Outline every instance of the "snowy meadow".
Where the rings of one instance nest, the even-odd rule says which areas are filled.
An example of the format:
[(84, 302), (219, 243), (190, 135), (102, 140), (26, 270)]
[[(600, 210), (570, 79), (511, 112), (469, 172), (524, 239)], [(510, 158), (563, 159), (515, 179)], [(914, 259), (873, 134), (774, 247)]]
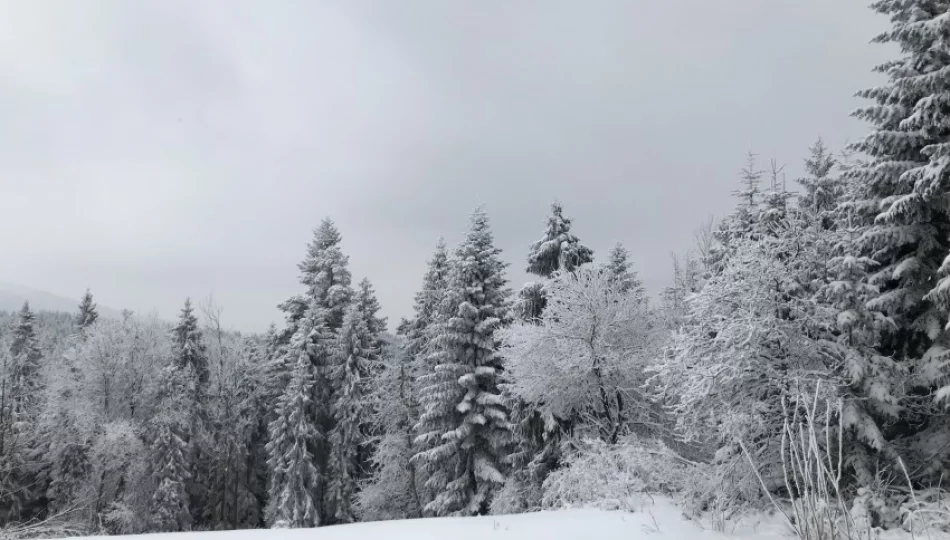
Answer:
[[(411, 317), (386, 320), (371, 279), (351, 272), (345, 232), (331, 217), (320, 221), (300, 257), (298, 294), (278, 301), (284, 321), (262, 332), (237, 332), (227, 325), (222, 306), (210, 298), (185, 300), (175, 321), (133, 312), (105, 313), (88, 289), (71, 312), (34, 310), (27, 301), (15, 312), (0, 312), (0, 539), (176, 533), (226, 540), (321, 538), (345, 540), (376, 537), (565, 539), (716, 538), (831, 540), (950, 537), (950, 3), (936, 0), (879, 0), (871, 7), (891, 25), (876, 41), (892, 45), (896, 55), (878, 68), (884, 83), (857, 93), (863, 102), (852, 115), (866, 123), (865, 137), (836, 149), (819, 139), (802, 154), (804, 177), (787, 180), (783, 167), (749, 152), (724, 190), (735, 195), (729, 214), (697, 225), (692, 248), (674, 257), (667, 287), (651, 295), (638, 272), (637, 256), (622, 244), (595, 254), (567, 203), (553, 202), (544, 223), (524, 223), (538, 238), (522, 254), (501, 252), (487, 205), (440, 227), (466, 228), (460, 243), (434, 245), (424, 273), (405, 286), (415, 291)], [(508, 279), (512, 259), (532, 277), (526, 284)]]

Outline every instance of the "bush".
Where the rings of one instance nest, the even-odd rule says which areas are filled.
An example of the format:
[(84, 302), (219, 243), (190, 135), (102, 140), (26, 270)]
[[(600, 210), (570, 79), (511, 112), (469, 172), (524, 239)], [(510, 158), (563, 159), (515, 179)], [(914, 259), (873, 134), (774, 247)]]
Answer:
[(683, 492), (698, 472), (696, 465), (683, 460), (661, 443), (644, 441), (633, 438), (628, 438), (614, 446), (599, 440), (586, 440), (577, 451), (568, 454), (562, 467), (550, 475), (543, 484), (542, 509), (553, 509), (591, 505), (604, 509), (618, 509), (633, 511), (640, 506), (644, 496), (655, 494), (672, 496)]

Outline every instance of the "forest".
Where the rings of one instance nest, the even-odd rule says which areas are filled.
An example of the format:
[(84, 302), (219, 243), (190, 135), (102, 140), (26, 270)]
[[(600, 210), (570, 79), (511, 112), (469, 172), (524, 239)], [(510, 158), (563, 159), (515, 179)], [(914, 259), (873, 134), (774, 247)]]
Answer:
[(440, 240), (417, 284), (412, 317), (385, 321), (370, 279), (351, 275), (343, 233), (329, 217), (318, 224), (299, 264), (299, 294), (280, 302), (284, 323), (252, 335), (229, 331), (214, 300), (185, 301), (175, 322), (125, 311), (120, 319), (101, 316), (89, 290), (71, 313), (21, 311), (0, 314), (0, 525), (11, 534), (109, 534), (329, 526), (365, 521), (520, 513), (587, 505), (621, 509), (632, 492), (674, 497), (687, 515), (711, 517), (721, 525), (750, 511), (780, 511), (800, 538), (866, 538), (885, 529), (950, 528), (950, 105), (950, 8), (945, 2), (880, 0), (873, 6), (893, 23), (876, 41), (897, 44), (902, 54), (879, 68), (887, 83), (858, 93), (866, 103), (852, 114), (870, 125), (865, 138), (837, 150), (818, 139), (804, 154), (805, 176), (788, 183), (780, 166), (749, 153), (733, 184), (734, 210), (718, 220), (697, 224), (693, 249), (674, 257), (668, 287), (651, 297), (637, 276), (635, 256), (619, 244), (607, 253), (594, 253), (582, 240), (567, 203), (555, 202), (520, 262), (535, 280), (514, 285), (506, 276), (507, 256), (496, 246), (487, 208), (474, 209), (463, 240), (452, 248)]

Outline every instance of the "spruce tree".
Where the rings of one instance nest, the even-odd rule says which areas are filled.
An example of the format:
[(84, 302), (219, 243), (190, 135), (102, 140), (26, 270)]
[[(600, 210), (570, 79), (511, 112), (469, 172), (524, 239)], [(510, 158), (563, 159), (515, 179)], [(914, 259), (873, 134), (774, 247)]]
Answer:
[(321, 523), (319, 508), (321, 502), (320, 487), (320, 472), (314, 459), (312, 448), (322, 437), (315, 420), (313, 396), (315, 391), (314, 365), (311, 360), (310, 334), (317, 326), (325, 324), (320, 314), (302, 321), (302, 326), (294, 338), (293, 350), (297, 351), (297, 359), (290, 382), (278, 405), (276, 418), (269, 425), (269, 441), (266, 446), (270, 476), (268, 504), (265, 513), (265, 521), (270, 528), (281, 528), (315, 527)]
[(87, 289), (83, 297), (79, 306), (79, 313), (76, 319), (76, 325), (81, 333), (82, 332), (96, 321), (99, 316), (96, 305), (94, 302), (93, 297), (89, 289)]
[(351, 301), (354, 293), (351, 286), (352, 277), (348, 268), (348, 257), (343, 254), (341, 247), (342, 238), (333, 221), (325, 218), (314, 232), (313, 238), (308, 246), (306, 258), (298, 265), (301, 274), (300, 281), (306, 288), (306, 293), (289, 300), (280, 306), (288, 315), (288, 327), (292, 329), (294, 321), (303, 317), (305, 312), (314, 302), (325, 311), (326, 327), (335, 332), (341, 326), (345, 309)]
[(445, 321), (436, 326), (431, 344), (430, 370), (419, 379), (423, 385), (421, 397), (423, 411), (418, 426), (418, 442), (427, 448), (414, 456), (415, 462), (422, 466), (428, 476), (426, 485), (435, 496), (426, 506), (426, 510), (437, 515), (474, 515), (486, 512), (494, 490), (505, 480), (503, 462), (510, 447), (511, 433), (505, 402), (498, 389), (498, 378), (502, 365), (497, 349), (495, 330), (509, 321), (508, 291), (499, 249), (495, 247), (486, 214), (480, 207), (472, 216), (470, 230), (457, 250), (444, 304)]
[(612, 249), (609, 254), (609, 258), (606, 264), (607, 270), (614, 279), (621, 284), (620, 287), (621, 292), (626, 292), (631, 291), (640, 298), (645, 298), (645, 293), (642, 282), (636, 274), (631, 269), (631, 264), (629, 261), (629, 253), (622, 244), (618, 242)]
[(176, 366), (180, 369), (190, 366), (198, 378), (199, 388), (207, 384), (210, 375), (207, 350), (202, 340), (202, 334), (190, 300), (187, 298), (181, 311), (178, 324), (173, 330), (173, 337), (175, 352)]
[[(551, 211), (544, 237), (532, 244), (529, 251), (527, 272), (538, 276), (543, 279), (549, 278), (557, 271), (570, 271), (593, 260), (593, 251), (581, 243), (577, 237), (571, 233), (571, 220), (563, 216), (563, 207), (556, 202), (551, 205)], [(540, 316), (544, 306), (543, 283), (527, 283), (519, 294), (519, 311), (522, 319), (531, 320)]]
[(10, 348), (10, 355), (12, 359), (12, 377), (10, 395), (14, 422), (30, 421), (37, 412), (36, 408), (40, 387), (40, 373), (42, 354), (40, 350), (36, 330), (36, 318), (26, 301), (18, 314), (17, 321), (13, 331), (13, 337)]
[(162, 532), (190, 531), (194, 521), (191, 509), (191, 485), (194, 459), (192, 422), (196, 412), (194, 400), (197, 376), (192, 365), (175, 363), (163, 369), (159, 410), (151, 425), (152, 440), (150, 450), (150, 474), (154, 489), (151, 499), (149, 513), (154, 522), (153, 529)]
[(879, 353), (896, 360), (915, 375), (904, 381), (909, 390), (899, 433), (904, 433), (916, 454), (909, 461), (921, 463), (920, 477), (937, 478), (950, 461), (948, 453), (935, 458), (927, 448), (948, 437), (949, 426), (943, 405), (934, 402), (933, 396), (950, 397), (950, 390), (939, 366), (946, 362), (947, 339), (945, 327), (950, 307), (950, 211), (946, 203), (950, 184), (950, 114), (944, 104), (950, 101), (950, 84), (944, 75), (950, 65), (950, 51), (945, 30), (948, 7), (945, 3), (932, 0), (877, 0), (871, 8), (891, 18), (891, 28), (877, 37), (876, 42), (897, 44), (902, 54), (877, 68), (888, 77), (886, 84), (858, 93), (873, 103), (856, 111), (853, 115), (870, 123), (873, 131), (851, 148), (867, 156), (867, 161), (853, 166), (845, 175), (857, 190), (853, 206), (864, 228), (858, 240), (859, 254), (876, 262), (866, 281), (878, 290), (867, 302), (867, 308), (881, 313), (894, 323), (880, 335)]
[(353, 507), (358, 486), (365, 476), (367, 463), (365, 448), (369, 441), (368, 431), (371, 412), (367, 387), (372, 373), (377, 371), (379, 338), (371, 332), (366, 323), (366, 316), (357, 302), (347, 309), (335, 346), (335, 356), (330, 379), (335, 395), (332, 412), (335, 424), (330, 434), (331, 453), (327, 489), (330, 506), (327, 510), (333, 513), (334, 520), (339, 523), (355, 522), (356, 517)]

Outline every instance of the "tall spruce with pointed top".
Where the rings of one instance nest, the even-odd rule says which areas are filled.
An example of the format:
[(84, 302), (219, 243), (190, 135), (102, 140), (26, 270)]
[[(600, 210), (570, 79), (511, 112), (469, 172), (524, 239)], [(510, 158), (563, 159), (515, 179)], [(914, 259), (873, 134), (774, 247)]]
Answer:
[(799, 207), (803, 210), (809, 212), (819, 220), (822, 229), (830, 229), (834, 223), (834, 213), (843, 194), (843, 185), (840, 177), (834, 174), (836, 164), (836, 160), (820, 137), (809, 150), (809, 156), (805, 161), (804, 166), (807, 176), (800, 178), (797, 182), (804, 187), (805, 191), (799, 201)]
[(79, 313), (76, 319), (76, 325), (80, 332), (81, 333), (95, 322), (99, 316), (96, 305), (90, 290), (87, 288), (79, 306)]
[(508, 291), (504, 274), (506, 264), (499, 259), (500, 249), (495, 248), (486, 213), (480, 208), (473, 214), (469, 231), (457, 250), (443, 306), (447, 317), (436, 326), (430, 346), (430, 370), (421, 377), (423, 411), (418, 426), (418, 442), (427, 448), (414, 456), (414, 461), (424, 469), (428, 477), (425, 485), (435, 496), (426, 506), (426, 511), (436, 515), (472, 515), (486, 513), (494, 490), (505, 480), (503, 461), (510, 448), (511, 434), (507, 408), (498, 388), (498, 376), (503, 363), (497, 353), (496, 329), (509, 321)]
[(36, 318), (26, 301), (18, 314), (17, 321), (13, 331), (13, 337), (10, 347), (10, 355), (12, 359), (12, 371), (10, 395), (14, 421), (18, 422), (31, 419), (37, 411), (35, 410), (40, 391), (40, 365), (42, 357), (36, 331)]
[(950, 463), (950, 451), (934, 456), (926, 448), (947, 437), (950, 426), (941, 399), (950, 398), (950, 386), (940, 367), (947, 359), (948, 336), (945, 328), (950, 307), (950, 212), (947, 202), (950, 189), (950, 112), (945, 105), (950, 101), (950, 82), (945, 75), (950, 66), (950, 42), (946, 39), (947, 3), (933, 0), (877, 0), (871, 8), (891, 19), (891, 27), (874, 40), (899, 46), (901, 56), (876, 68), (887, 76), (887, 83), (858, 93), (873, 103), (856, 111), (853, 115), (872, 124), (872, 132), (851, 147), (869, 158), (849, 169), (845, 178), (857, 188), (853, 205), (865, 228), (858, 240), (861, 255), (876, 262), (866, 281), (878, 290), (867, 302), (867, 307), (893, 320), (892, 329), (883, 332), (878, 350), (909, 368), (914, 375), (904, 382), (910, 390), (900, 428), (917, 453), (910, 461), (921, 460), (921, 477), (937, 478)]
[[(563, 209), (560, 203), (556, 202), (551, 204), (551, 211), (544, 237), (532, 244), (529, 251), (527, 272), (538, 276), (543, 279), (549, 279), (557, 270), (570, 271), (593, 260), (593, 251), (581, 243), (577, 237), (571, 233), (571, 220), (563, 216)], [(519, 310), (522, 319), (531, 320), (539, 317), (544, 307), (543, 284), (529, 283), (520, 291)]]
[(325, 218), (313, 232), (313, 238), (308, 246), (306, 258), (298, 265), (301, 274), (300, 281), (306, 288), (306, 293), (302, 296), (294, 297), (280, 306), (288, 315), (290, 327), (294, 320), (301, 318), (308, 307), (315, 301), (319, 307), (325, 311), (326, 325), (329, 329), (335, 331), (341, 327), (345, 309), (353, 299), (352, 279), (348, 266), (348, 257), (343, 254), (341, 247), (342, 238), (333, 221)]
[(202, 340), (202, 334), (190, 300), (187, 298), (181, 311), (178, 324), (173, 330), (173, 336), (176, 366), (181, 370), (190, 365), (198, 379), (199, 387), (207, 384), (209, 377), (208, 357), (207, 350)]

